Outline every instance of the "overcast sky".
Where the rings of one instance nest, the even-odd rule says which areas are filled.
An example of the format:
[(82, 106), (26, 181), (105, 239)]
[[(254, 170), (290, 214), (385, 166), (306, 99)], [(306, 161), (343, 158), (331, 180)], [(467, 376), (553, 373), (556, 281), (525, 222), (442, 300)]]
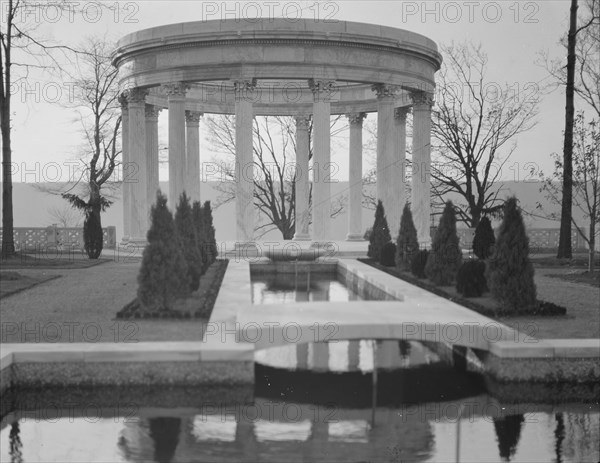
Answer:
[[(92, 2), (79, 1), (81, 12), (63, 13), (59, 19), (53, 9), (43, 6), (30, 18), (41, 22), (40, 33), (61, 43), (76, 45), (87, 35), (99, 35), (115, 41), (129, 32), (170, 23), (227, 18), (253, 19), (259, 12), (263, 16), (287, 17), (291, 21), (300, 14), (307, 18), (356, 21), (402, 28), (423, 34), (440, 44), (469, 40), (481, 44), (489, 56), (488, 77), (490, 81), (509, 84), (522, 92), (531, 92), (535, 85), (543, 86), (552, 82), (537, 61), (539, 52), (545, 50), (557, 58), (566, 54), (558, 42), (568, 28), (569, 1), (477, 1), (440, 2), (372, 1), (310, 2), (304, 1), (236, 2), (168, 1), (152, 0), (147, 1), (121, 1), (119, 12), (97, 9)], [(75, 158), (80, 139), (73, 113), (53, 101), (60, 89), (66, 94), (69, 89), (61, 82), (32, 74), (29, 80), (29, 94), (22, 93), (22, 88), (15, 89), (13, 104), (13, 160), (20, 165), (14, 181), (23, 181), (24, 167), (37, 173), (26, 177), (27, 181), (50, 179), (54, 171), (42, 167), (50, 161), (61, 162)], [(518, 138), (518, 147), (503, 173), (504, 179), (529, 179), (530, 162), (547, 172), (551, 169), (550, 152), (561, 152), (564, 109), (564, 89), (543, 96), (537, 127)], [(160, 118), (161, 133), (166, 133), (166, 110)], [(344, 180), (348, 172), (341, 161), (340, 180)], [(334, 152), (334, 160), (344, 161), (344, 153)]]

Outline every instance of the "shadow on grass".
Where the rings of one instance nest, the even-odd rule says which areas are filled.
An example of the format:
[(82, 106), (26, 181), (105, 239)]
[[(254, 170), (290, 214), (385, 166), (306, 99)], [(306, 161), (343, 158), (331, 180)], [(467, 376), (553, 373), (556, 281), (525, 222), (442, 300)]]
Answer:
[(31, 288), (37, 285), (60, 277), (62, 275), (44, 275), (33, 277), (24, 276), (16, 272), (0, 272), (0, 298), (3, 298)]
[(71, 254), (67, 253), (63, 255), (61, 252), (55, 253), (54, 252), (29, 254), (21, 252), (18, 252), (12, 256), (0, 258), (0, 264), (3, 269), (32, 269), (36, 268), (45, 269), (82, 269), (87, 268), (111, 261), (111, 259), (105, 258), (91, 259), (81, 254)]

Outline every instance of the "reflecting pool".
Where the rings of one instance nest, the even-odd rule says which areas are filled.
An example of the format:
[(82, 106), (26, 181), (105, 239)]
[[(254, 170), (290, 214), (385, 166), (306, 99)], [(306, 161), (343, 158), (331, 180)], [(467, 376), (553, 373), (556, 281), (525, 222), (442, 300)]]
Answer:
[(597, 385), (577, 387), (578, 398), (564, 399), (576, 389), (565, 388), (562, 392), (539, 385), (492, 384), (477, 374), (457, 371), (435, 345), (413, 341), (359, 341), (315, 344), (289, 349), (273, 349), (257, 352), (254, 386), (171, 388), (113, 388), (21, 390), (3, 395), (0, 437), (0, 461), (118, 461), (123, 462), (252, 461), (329, 461), (438, 462), (597, 462), (600, 457), (600, 411)]

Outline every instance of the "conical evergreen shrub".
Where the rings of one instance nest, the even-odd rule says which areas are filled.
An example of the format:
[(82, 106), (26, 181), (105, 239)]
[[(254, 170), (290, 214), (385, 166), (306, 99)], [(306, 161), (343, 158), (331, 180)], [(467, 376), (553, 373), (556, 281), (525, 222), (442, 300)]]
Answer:
[(368, 252), (367, 254), (369, 258), (374, 259), (379, 262), (381, 256), (381, 252), (386, 243), (391, 242), (391, 237), (382, 202), (378, 200), (375, 216), (374, 224), (372, 230), (369, 241)]
[(140, 271), (138, 275), (138, 287), (137, 296), (144, 310), (151, 312), (171, 309), (176, 299), (187, 296), (190, 285), (187, 272), (187, 263), (182, 253), (181, 248), (171, 212), (167, 209), (167, 198), (159, 191), (157, 195), (157, 203), (151, 207), (151, 225), (147, 235), (148, 244), (144, 249)]
[(216, 232), (213, 223), (213, 218), (211, 205), (210, 201), (205, 201), (203, 208), (203, 217), (204, 231), (206, 239), (207, 253), (208, 257), (209, 265), (216, 261), (218, 254), (216, 239)]
[(441, 216), (439, 225), (434, 236), (432, 244), (432, 249), (429, 254), (425, 268), (425, 273), (428, 279), (432, 281), (435, 285), (443, 286), (452, 284), (462, 263), (462, 253), (459, 244), (459, 240), (456, 228), (456, 217), (452, 202), (448, 201)]
[(483, 216), (476, 228), (472, 245), (474, 254), (480, 259), (486, 260), (492, 253), (495, 242), (495, 235), (489, 218)]
[(516, 197), (511, 197), (506, 202), (504, 208), (504, 216), (498, 231), (494, 255), (488, 257), (487, 274), (487, 281), (492, 296), (501, 303), (503, 309), (516, 312), (526, 311), (536, 305), (536, 289), (534, 281), (534, 270), (529, 257), (529, 240), (527, 236), (521, 213), (518, 207)]
[(202, 205), (199, 201), (194, 201), (192, 205), (192, 216), (196, 233), (196, 242), (201, 256), (202, 262), (202, 267), (201, 274), (204, 274), (210, 264), (208, 261), (207, 247), (204, 245), (205, 239), (204, 212)]
[(397, 270), (410, 270), (412, 257), (418, 252), (419, 248), (418, 238), (409, 204), (407, 203), (404, 207), (401, 219), (400, 227), (396, 244), (396, 255), (395, 262)]
[(196, 291), (199, 287), (200, 277), (203, 273), (203, 266), (201, 253), (198, 246), (197, 234), (189, 199), (184, 191), (180, 197), (176, 210), (175, 217), (175, 227), (179, 236), (180, 240), (181, 249), (187, 263), (187, 270), (191, 291)]
[(101, 222), (100, 212), (96, 211), (90, 210), (86, 212), (83, 229), (84, 245), (84, 249), (90, 259), (98, 259), (103, 249), (103, 232)]

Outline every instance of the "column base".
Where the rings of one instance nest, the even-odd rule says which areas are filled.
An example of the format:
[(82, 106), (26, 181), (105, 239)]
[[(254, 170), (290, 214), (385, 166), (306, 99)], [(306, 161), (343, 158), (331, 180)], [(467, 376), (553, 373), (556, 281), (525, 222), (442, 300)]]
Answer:
[(426, 250), (431, 250), (432, 245), (432, 241), (430, 240), (426, 240), (428, 241), (422, 240), (424, 241), (419, 240), (419, 249), (421, 250), (428, 249)]
[(309, 233), (296, 233), (293, 238), (293, 241), (311, 241), (312, 239)]
[(360, 234), (348, 234), (346, 237), (346, 241), (367, 241), (364, 239), (364, 235)]

